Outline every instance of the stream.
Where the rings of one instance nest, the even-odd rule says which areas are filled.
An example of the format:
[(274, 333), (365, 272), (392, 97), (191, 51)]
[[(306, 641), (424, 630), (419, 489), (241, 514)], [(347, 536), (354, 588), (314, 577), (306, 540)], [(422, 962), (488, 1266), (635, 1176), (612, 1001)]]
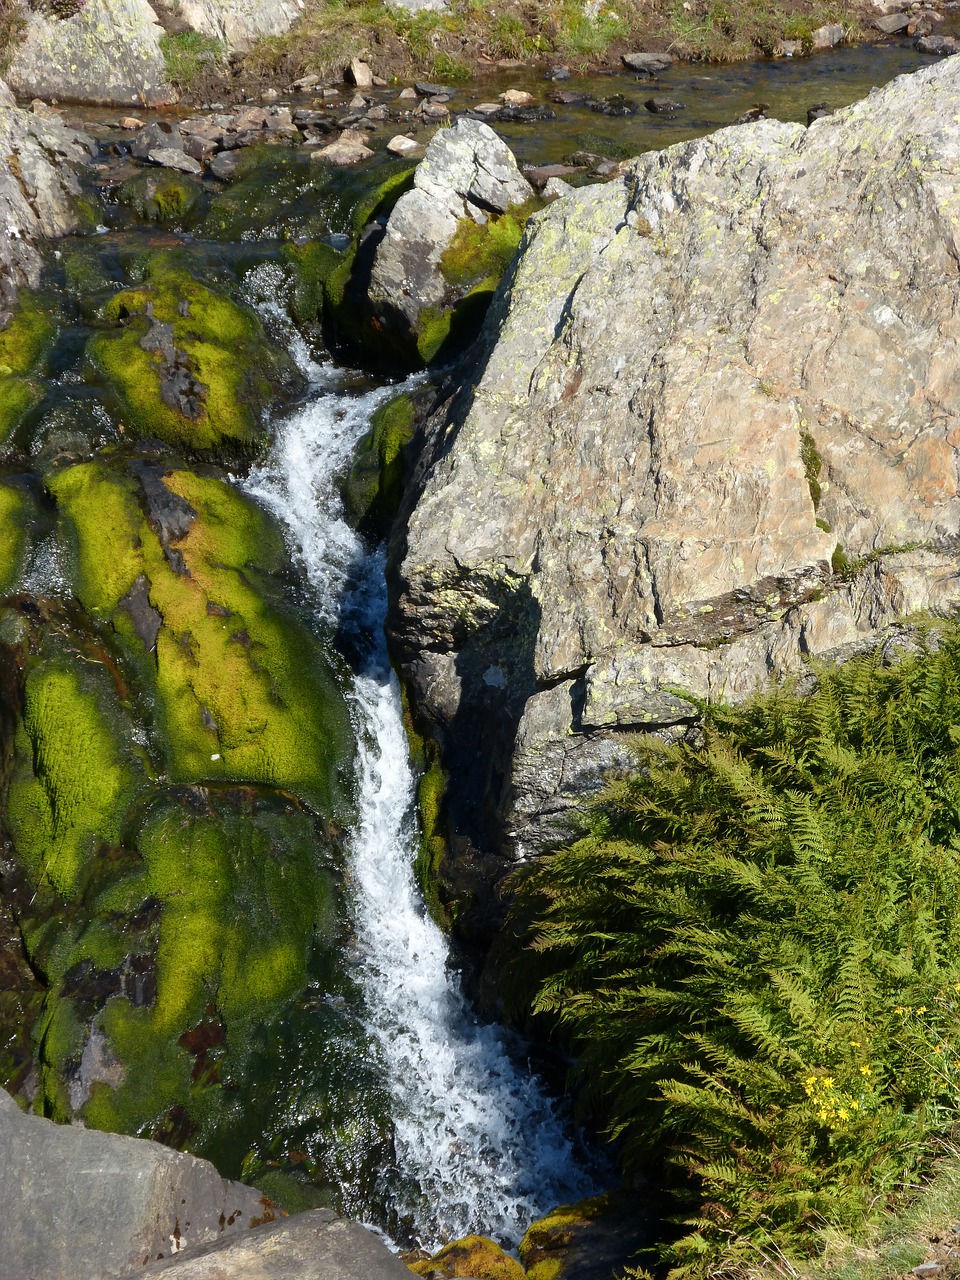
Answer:
[[(257, 1167), (240, 1136), (221, 1162), (231, 1177), (277, 1166), (306, 1182), (307, 1153), (337, 1148), (317, 1198), (376, 1228), (397, 1248), (434, 1248), (474, 1232), (515, 1248), (529, 1224), (555, 1207), (608, 1188), (613, 1180), (606, 1164), (578, 1134), (568, 1111), (531, 1067), (521, 1037), (478, 1019), (466, 997), (445, 936), (425, 908), (413, 871), (420, 837), (399, 684), (391, 669), (384, 632), (388, 601), (384, 548), (369, 545), (346, 521), (338, 487), (378, 407), (422, 378), (393, 385), (335, 363), (309, 321), (299, 329), (290, 318), (288, 249), (317, 239), (342, 248), (354, 206), (404, 164), (384, 154), (385, 140), (408, 127), (394, 119), (371, 135), (376, 158), (360, 170), (330, 171), (309, 159), (309, 148), (267, 147), (254, 179), (223, 187), (203, 178), (196, 208), (176, 226), (149, 226), (115, 195), (122, 183), (142, 172), (124, 151), (126, 137), (114, 118), (90, 109), (74, 113), (102, 144), (96, 185), (102, 222), (96, 232), (53, 249), (46, 288), (60, 319), (40, 408), (0, 456), (0, 477), (37, 496), (37, 541), (16, 589), (36, 615), (36, 599), (55, 602), (53, 629), (70, 630), (75, 601), (56, 532), (48, 478), (102, 452), (110, 465), (139, 447), (147, 454), (157, 442), (125, 439), (114, 393), (85, 355), (115, 291), (143, 281), (149, 257), (165, 253), (200, 281), (255, 306), (270, 337), (290, 353), (307, 389), (271, 416), (272, 446), (252, 470), (229, 479), (280, 523), (294, 566), (296, 581), (283, 583), (339, 663), (353, 735), (353, 787), (343, 840), (346, 920), (341, 943), (348, 981), (326, 988), (314, 971), (282, 1029), (267, 1026), (247, 1061), (266, 1066), (250, 1092), (258, 1106), (243, 1117), (258, 1132)], [(843, 106), (897, 75), (930, 63), (905, 40), (829, 51), (812, 57), (719, 67), (677, 64), (653, 83), (625, 72), (548, 84), (527, 69), (458, 85), (452, 113), (492, 100), (509, 87), (533, 89), (555, 117), (536, 122), (493, 122), (524, 164), (556, 163), (577, 149), (618, 158), (676, 143), (730, 123), (760, 102), (772, 117), (802, 122), (815, 103)], [(207, 1038), (189, 1042), (202, 1086), (218, 1086), (223, 1040), (211, 1014)], [(314, 1102), (340, 1076), (320, 1054), (363, 1059), (346, 1065), (362, 1105), (345, 1088), (341, 1112)], [(623, 94), (640, 108), (631, 116), (605, 115), (580, 102), (548, 102), (556, 89), (603, 99)], [(675, 114), (653, 115), (641, 105), (654, 92), (684, 104)], [(360, 1029), (338, 1040), (328, 1030), (341, 1020)], [(185, 1130), (150, 1135), (184, 1145), (192, 1135)], [(66, 267), (76, 245), (95, 262)], [(96, 635), (108, 651), (114, 640), (101, 618)], [(394, 89), (373, 91), (379, 103), (396, 105)], [(949, 35), (959, 24), (953, 15), (938, 30)], [(103, 663), (102, 650), (91, 648), (90, 664)]]

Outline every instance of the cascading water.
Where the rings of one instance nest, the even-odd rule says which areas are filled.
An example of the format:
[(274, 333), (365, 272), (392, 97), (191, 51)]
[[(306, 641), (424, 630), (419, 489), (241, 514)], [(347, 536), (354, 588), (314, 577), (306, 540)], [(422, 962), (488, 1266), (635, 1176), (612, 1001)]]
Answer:
[[(577, 1162), (564, 1126), (535, 1076), (514, 1066), (497, 1028), (479, 1024), (467, 1008), (457, 976), (449, 970), (446, 940), (425, 910), (412, 873), (417, 837), (413, 806), (414, 784), (402, 721), (399, 689), (387, 655), (383, 631), (386, 597), (382, 551), (371, 552), (345, 522), (334, 479), (344, 470), (376, 407), (398, 391), (391, 387), (357, 393), (343, 372), (313, 362), (302, 339), (291, 338), (291, 347), (312, 387), (306, 403), (278, 427), (276, 442), (267, 462), (247, 479), (245, 488), (281, 518), (315, 597), (319, 617), (341, 623), (360, 657), (350, 698), (358, 740), (358, 813), (350, 841), (355, 916), (356, 976), (365, 1000), (364, 1021), (378, 1052), (392, 1106), (396, 1169), (388, 1187), (389, 1206), (363, 1206), (366, 1217), (410, 1223), (416, 1240), (428, 1248), (475, 1231), (515, 1244), (530, 1220), (554, 1206), (591, 1193), (591, 1180)], [(277, 322), (276, 290), (262, 277), (257, 288), (261, 309)]]

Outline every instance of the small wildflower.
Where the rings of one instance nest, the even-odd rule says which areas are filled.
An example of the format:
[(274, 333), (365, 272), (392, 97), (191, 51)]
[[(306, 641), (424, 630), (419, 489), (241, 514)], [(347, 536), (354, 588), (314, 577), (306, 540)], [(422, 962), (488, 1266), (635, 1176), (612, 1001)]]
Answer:
[(916, 1011), (917, 1015), (922, 1015), (927, 1011), (927, 1007), (924, 1005), (922, 1005), (917, 1007)]
[(860, 1073), (865, 1076), (868, 1076), (872, 1074), (872, 1068), (868, 1065), (863, 1065), (860, 1069)]
[(852, 1047), (857, 1048), (861, 1047), (861, 1041), (851, 1039), (849, 1043)]

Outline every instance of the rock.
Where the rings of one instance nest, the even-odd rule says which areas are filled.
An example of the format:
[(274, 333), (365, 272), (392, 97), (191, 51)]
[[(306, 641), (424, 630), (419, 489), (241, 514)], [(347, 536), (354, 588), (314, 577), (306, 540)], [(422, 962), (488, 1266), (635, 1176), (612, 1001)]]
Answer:
[(6, 78), (17, 95), (110, 105), (162, 106), (176, 101), (177, 95), (166, 80), (166, 67), (159, 41), (164, 32), (147, 0), (89, 0), (72, 16), (63, 20), (28, 10), (26, 38), (16, 50)]
[(360, 89), (368, 89), (373, 87), (373, 74), (369, 64), (354, 57), (348, 65), (345, 72), (345, 79)]
[(472, 1235), (446, 1245), (430, 1258), (423, 1261), (408, 1263), (409, 1270), (415, 1274), (441, 1280), (464, 1278), (471, 1280), (525, 1280), (526, 1274), (523, 1267), (492, 1240), (476, 1235)]
[(319, 84), (321, 79), (317, 74), (309, 74), (294, 81), (291, 87), (294, 91), (301, 92), (305, 92)]
[(587, 95), (579, 92), (567, 90), (553, 90), (548, 95), (549, 100), (561, 105), (578, 105), (586, 101)]
[(396, 135), (386, 144), (386, 150), (391, 154), (412, 158), (420, 158), (424, 152), (424, 147), (414, 139), (406, 135)]
[(417, 94), (423, 97), (439, 97), (450, 98), (456, 95), (456, 90), (448, 86), (431, 82), (419, 81), (415, 83), (415, 90)]
[(420, 109), (420, 113), (425, 119), (443, 121), (449, 119), (450, 113), (446, 105), (437, 100), (429, 100), (423, 103)]
[(157, 121), (149, 124), (132, 139), (129, 152), (138, 159), (147, 159), (151, 151), (159, 149), (177, 149), (182, 151), (183, 146), (181, 134), (177, 125), (167, 121)]
[(357, 94), (349, 101), (348, 106), (351, 111), (364, 111), (368, 105), (368, 101), (362, 94)]
[(672, 55), (665, 53), (637, 52), (622, 55), (622, 61), (631, 70), (654, 77), (660, 72), (668, 69), (674, 62)]
[(119, 121), (119, 127), (125, 130), (140, 130), (144, 128), (144, 122), (138, 118), (133, 116), (124, 116)]
[(499, 99), (501, 103), (507, 106), (523, 107), (533, 105), (536, 101), (533, 95), (528, 92), (514, 89), (510, 89), (499, 95)]
[(363, 143), (346, 141), (336, 141), (310, 154), (312, 159), (324, 164), (343, 167), (357, 165), (373, 157), (374, 152)]
[(518, 1252), (527, 1276), (533, 1280), (605, 1280), (610, 1276), (622, 1274), (640, 1250), (649, 1246), (652, 1226), (642, 1206), (627, 1193), (611, 1193), (557, 1208), (531, 1226), (520, 1244)]
[[(421, 712), (439, 726), (453, 786), (447, 796), (454, 847), (507, 860), (532, 854), (616, 752), (619, 731), (690, 722), (700, 697), (742, 698), (760, 684), (801, 667), (805, 655), (841, 655), (885, 640), (906, 616), (953, 609), (960, 598), (957, 560), (960, 334), (954, 314), (956, 209), (960, 196), (960, 122), (949, 107), (960, 92), (960, 63), (951, 58), (899, 79), (808, 129), (766, 119), (639, 158), (609, 185), (579, 188), (532, 218), (507, 290), (498, 293), (463, 394), (434, 421), (404, 526), (394, 537), (395, 593), (390, 622), (394, 650)], [(903, 181), (903, 155), (917, 158), (909, 183)], [(867, 561), (847, 578), (834, 570)]]
[(42, 265), (38, 246), (44, 239), (61, 237), (77, 230), (79, 224), (78, 205), (80, 190), (75, 167), (89, 158), (90, 140), (63, 125), (17, 108), (7, 86), (0, 80), (0, 221), (5, 233), (0, 239), (0, 329), (6, 323), (19, 287), (37, 285)]
[(202, 174), (202, 165), (183, 150), (171, 147), (160, 147), (148, 152), (147, 159), (152, 163), (162, 167), (169, 168), (196, 175)]
[(571, 193), (575, 188), (560, 177), (552, 176), (546, 183), (542, 189), (542, 194), (545, 199), (550, 200), (556, 199)]
[(802, 41), (789, 39), (782, 41), (779, 51), (782, 56), (787, 57), (798, 57), (804, 54), (804, 45)]
[(177, 15), (192, 29), (223, 43), (232, 51), (245, 51), (261, 36), (279, 36), (288, 29), (300, 14), (302, 7), (296, 0), (177, 0)]
[(208, 1280), (249, 1275), (271, 1280), (397, 1280), (410, 1274), (374, 1234), (321, 1208), (277, 1222), (278, 1212), (255, 1188), (222, 1179), (210, 1163), (149, 1141), (63, 1125), (22, 1113), (12, 1097), (0, 1090), (0, 1144), (7, 1155), (0, 1170), (0, 1192), (5, 1206), (4, 1249), (0, 1272), (4, 1280), (36, 1275), (48, 1280), (103, 1280), (122, 1275)]
[(524, 175), (533, 186), (538, 189), (543, 189), (549, 180), (553, 178), (561, 178), (580, 171), (578, 166), (559, 164), (545, 164), (540, 166), (524, 168)]
[(769, 103), (758, 103), (747, 109), (734, 123), (738, 125), (753, 123), (760, 119), (766, 118), (766, 113), (769, 108)]
[(440, 268), (440, 258), (455, 234), (460, 220), (471, 215), (472, 209), (501, 212), (532, 197), (533, 189), (519, 171), (511, 149), (484, 123), (463, 117), (451, 128), (437, 131), (415, 173), (413, 189), (400, 197), (372, 250), (367, 299), (378, 319), (403, 335), (415, 333), (423, 312), (443, 305), (449, 293)]
[(165, 1280), (237, 1280), (343, 1280), (409, 1280), (410, 1272), (387, 1248), (376, 1235), (357, 1224), (339, 1218), (329, 1210), (317, 1209), (248, 1232), (238, 1233), (188, 1257), (177, 1256), (137, 1272), (136, 1277), (161, 1277)]
[(572, 74), (570, 69), (565, 66), (554, 66), (549, 68), (545, 74), (545, 78), (552, 81), (564, 81), (570, 79)]
[(416, 89), (409, 87), (404, 87), (397, 96), (397, 101), (415, 101), (418, 96)]
[(960, 52), (960, 40), (954, 37), (935, 35), (927, 35), (919, 38), (916, 43), (916, 47), (919, 52), (941, 56), (950, 56)]
[(4, 1205), (2, 1277), (44, 1276), (45, 1280), (98, 1280), (140, 1271), (145, 1264), (176, 1252), (241, 1234), (255, 1221), (276, 1215), (256, 1189), (223, 1179), (210, 1163), (148, 1141), (58, 1124), (38, 1116), (24, 1114), (8, 1094), (0, 1089), (0, 1146), (5, 1154), (0, 1169), (0, 1196)]
[(835, 47), (843, 42), (845, 38), (845, 29), (840, 23), (829, 23), (821, 26), (811, 33), (811, 46), (813, 50), (818, 50)]
[(472, 112), (477, 115), (488, 118), (493, 118), (500, 114), (502, 110), (502, 103), (480, 103), (471, 108)]
[(808, 127), (816, 120), (826, 117), (833, 114), (833, 109), (826, 103), (818, 103), (808, 108), (807, 115), (807, 123)]
[[(591, 110), (597, 113), (613, 117), (627, 117), (635, 115), (638, 110), (637, 103), (621, 94), (617, 94), (606, 98), (596, 100), (591, 103)], [(651, 109), (649, 101), (646, 105), (648, 110), (662, 111), (666, 109), (662, 105)], [(679, 109), (683, 104), (674, 104), (670, 109)], [(650, 99), (658, 103), (664, 103), (664, 99)]]
[(671, 114), (680, 110), (684, 109), (684, 103), (664, 97), (652, 97), (644, 102), (645, 108), (650, 112), (656, 114)]
[(874, 28), (887, 35), (897, 34), (906, 30), (910, 26), (911, 20), (909, 14), (899, 13), (879, 15), (873, 21)]

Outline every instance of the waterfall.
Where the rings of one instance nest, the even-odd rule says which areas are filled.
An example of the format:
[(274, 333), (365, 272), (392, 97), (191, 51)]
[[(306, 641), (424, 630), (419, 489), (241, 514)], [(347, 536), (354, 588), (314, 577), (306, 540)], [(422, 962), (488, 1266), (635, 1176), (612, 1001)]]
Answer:
[[(398, 388), (357, 389), (358, 378), (313, 360), (303, 341), (290, 336), (290, 345), (311, 386), (303, 406), (276, 425), (276, 441), (266, 462), (244, 481), (244, 488), (279, 517), (312, 594), (318, 618), (345, 628), (359, 657), (350, 697), (357, 742), (357, 813), (349, 841), (355, 919), (355, 974), (364, 997), (364, 1021), (377, 1051), (391, 1103), (397, 1166), (388, 1180), (390, 1204), (365, 1210), (370, 1220), (410, 1222), (417, 1242), (429, 1248), (475, 1231), (515, 1245), (531, 1220), (555, 1206), (591, 1193), (591, 1180), (577, 1162), (565, 1127), (537, 1078), (510, 1059), (503, 1030), (477, 1022), (463, 997), (458, 976), (450, 970), (446, 939), (426, 911), (412, 872), (417, 840), (413, 779), (402, 720), (400, 691), (388, 659), (383, 631), (386, 597), (382, 551), (370, 550), (345, 522), (336, 485), (378, 405), (397, 393)], [(277, 322), (276, 289), (260, 278), (258, 305)]]

